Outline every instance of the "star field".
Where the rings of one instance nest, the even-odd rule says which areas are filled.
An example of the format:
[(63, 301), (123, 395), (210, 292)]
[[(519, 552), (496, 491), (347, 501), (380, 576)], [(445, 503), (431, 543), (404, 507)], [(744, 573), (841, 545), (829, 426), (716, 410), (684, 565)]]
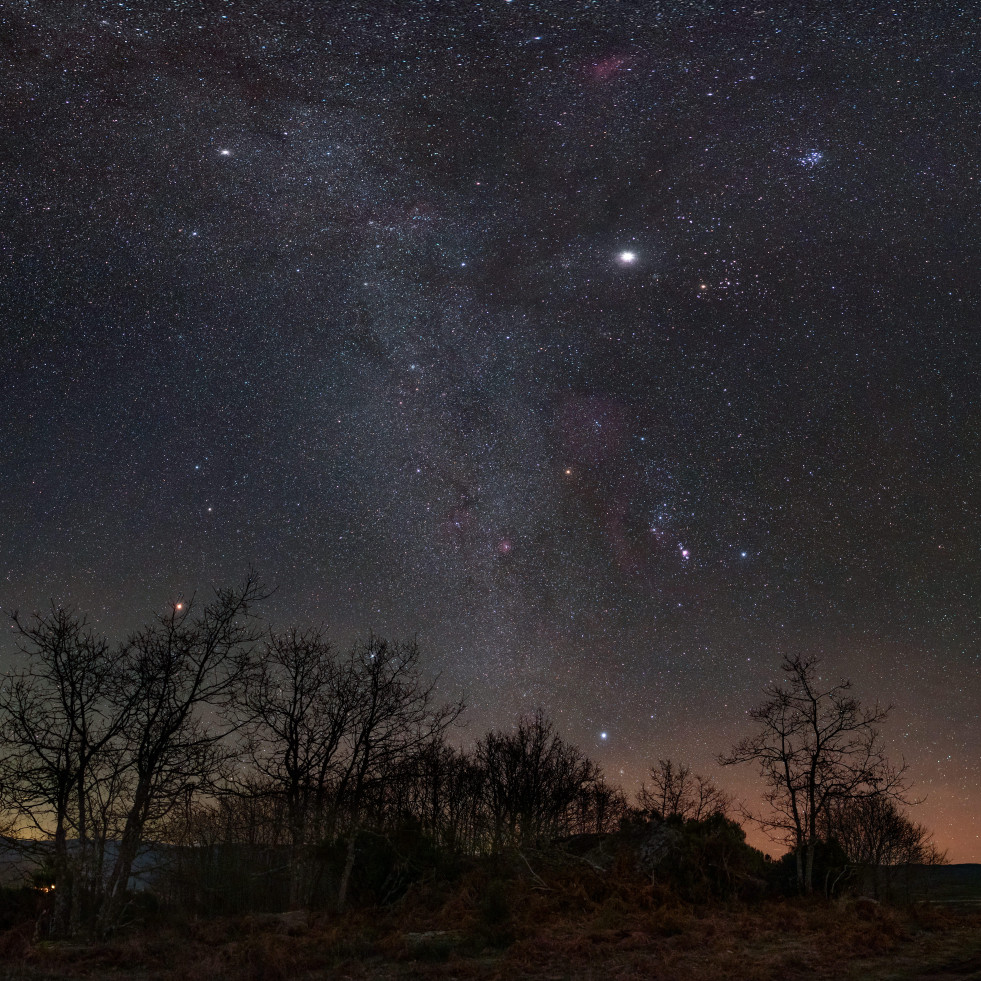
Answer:
[[(829, 674), (853, 678), (859, 696), (896, 705), (886, 735), (928, 799), (915, 813), (957, 861), (981, 861), (981, 764), (979, 288), (981, 185), (976, 11), (971, 6), (811, 4), (806, 18), (782, 5), (580, 2), (395, 3), (19, 3), (5, 13), (0, 304), (4, 340), (0, 472), (0, 605), (27, 608), (55, 599), (81, 606), (107, 631), (128, 630), (175, 595), (237, 580), (251, 564), (277, 591), (267, 605), (274, 622), (324, 622), (338, 642), (370, 630), (396, 638), (417, 634), (445, 693), (467, 699), (471, 736), (542, 704), (561, 730), (630, 790), (659, 757), (673, 757), (703, 772), (746, 731), (746, 716), (785, 652), (820, 653)], [(719, 782), (752, 800), (753, 775), (722, 771)]]

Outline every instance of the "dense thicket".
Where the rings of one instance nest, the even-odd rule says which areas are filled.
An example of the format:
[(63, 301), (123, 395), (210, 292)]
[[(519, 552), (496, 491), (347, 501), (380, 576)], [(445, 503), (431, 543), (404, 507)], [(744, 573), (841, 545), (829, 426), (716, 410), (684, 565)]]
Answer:
[[(0, 804), (10, 844), (42, 855), (45, 883), (55, 896), (46, 930), (54, 937), (106, 932), (124, 921), (134, 890), (151, 885), (155, 896), (204, 913), (275, 910), (391, 900), (418, 878), (489, 856), (538, 854), (559, 844), (597, 869), (618, 861), (694, 899), (758, 890), (769, 869), (731, 816), (732, 802), (714, 783), (669, 760), (658, 760), (633, 806), (586, 755), (563, 739), (541, 710), (510, 728), (488, 732), (464, 750), (453, 727), (463, 706), (441, 703), (415, 643), (393, 643), (373, 637), (342, 652), (317, 631), (265, 632), (255, 612), (264, 592), (252, 577), (236, 588), (218, 591), (209, 603), (179, 602), (120, 644), (101, 637), (76, 613), (56, 607), (30, 618), (13, 617), (24, 661), (0, 689)], [(807, 719), (853, 725), (856, 740), (820, 743), (819, 802), (794, 829), (797, 867), (812, 873), (819, 843), (835, 842), (836, 884), (846, 868), (936, 860), (928, 834), (900, 811), (894, 794), (868, 791), (885, 766), (869, 725), (878, 721), (834, 688), (829, 696), (805, 687), (771, 693), (783, 700), (754, 716), (770, 724), (775, 717), (797, 751), (793, 765), (807, 758)], [(848, 794), (827, 789), (853, 760), (842, 748), (860, 754)], [(771, 782), (772, 800), (796, 807), (800, 786)], [(742, 758), (769, 752), (769, 730), (740, 745)]]

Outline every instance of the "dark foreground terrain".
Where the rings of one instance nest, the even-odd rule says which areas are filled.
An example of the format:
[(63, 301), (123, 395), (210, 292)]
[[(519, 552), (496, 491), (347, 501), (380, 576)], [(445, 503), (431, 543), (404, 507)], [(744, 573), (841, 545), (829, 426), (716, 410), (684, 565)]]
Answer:
[(189, 918), (145, 910), (142, 919), (109, 943), (57, 943), (36, 941), (33, 922), (23, 922), (0, 936), (0, 979), (132, 978), (141, 981), (175, 978), (190, 981), (273, 981), (314, 978), (409, 979), (657, 979), (687, 981), (825, 979), (900, 981), (964, 981), (981, 978), (981, 908), (973, 904), (925, 903), (893, 906), (856, 898), (829, 900), (768, 899), (753, 903), (684, 903), (649, 886), (611, 888), (603, 877), (585, 868), (578, 874), (557, 876), (529, 868), (526, 877), (506, 880), (475, 876), (453, 884), (419, 884), (397, 904), (380, 910), (355, 910), (343, 916), (301, 911), (230, 918)]

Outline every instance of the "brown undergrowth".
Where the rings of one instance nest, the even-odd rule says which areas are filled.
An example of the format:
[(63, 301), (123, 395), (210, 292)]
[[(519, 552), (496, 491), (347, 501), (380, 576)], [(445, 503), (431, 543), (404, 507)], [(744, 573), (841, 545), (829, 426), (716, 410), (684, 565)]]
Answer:
[(452, 878), (417, 883), (396, 906), (344, 914), (316, 913), (146, 923), (107, 943), (37, 943), (30, 924), (21, 924), (0, 937), (0, 979), (87, 978), (182, 979), (186, 981), (271, 981), (312, 978), (391, 979), (559, 979), (701, 981), (795, 979), (886, 979), (918, 981), (940, 976), (950, 981), (971, 976), (958, 970), (981, 957), (981, 912), (959, 912), (926, 906), (895, 908), (863, 900), (767, 900), (754, 904), (710, 902), (696, 905), (679, 901), (669, 890), (638, 878), (592, 867), (590, 863), (537, 855), (518, 855), (472, 865)]

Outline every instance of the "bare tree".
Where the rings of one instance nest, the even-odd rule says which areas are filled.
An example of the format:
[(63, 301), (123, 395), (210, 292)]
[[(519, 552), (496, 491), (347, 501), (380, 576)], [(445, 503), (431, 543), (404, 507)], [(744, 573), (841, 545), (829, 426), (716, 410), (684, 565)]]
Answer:
[(306, 846), (334, 834), (337, 815), (336, 787), (344, 772), (352, 766), (352, 730), (357, 720), (357, 698), (364, 693), (358, 686), (357, 658), (340, 658), (318, 631), (303, 632), (294, 628), (280, 635), (272, 635), (265, 644), (258, 669), (245, 689), (245, 702), (251, 718), (250, 756), (255, 770), (262, 775), (265, 791), (284, 799), (290, 848), (290, 900), (292, 905), (304, 905), (314, 884), (310, 879), (316, 872), (315, 864), (306, 860)]
[(729, 755), (720, 758), (721, 764), (755, 763), (766, 783), (764, 800), (768, 810), (756, 818), (761, 825), (793, 846), (797, 859), (798, 888), (809, 894), (813, 889), (814, 851), (820, 838), (821, 822), (829, 809), (840, 802), (877, 798), (904, 801), (906, 766), (893, 770), (885, 758), (879, 728), (889, 709), (865, 708), (850, 694), (851, 682), (827, 683), (818, 673), (818, 659), (786, 656), (781, 665), (787, 683), (770, 685), (765, 691), (767, 700), (749, 713), (761, 730), (737, 743)]
[(827, 809), (821, 820), (822, 837), (835, 840), (844, 850), (850, 863), (864, 870), (870, 878), (874, 896), (878, 898), (883, 869), (899, 866), (946, 864), (946, 855), (937, 849), (931, 833), (926, 827), (911, 820), (894, 799), (876, 796), (838, 801)]
[(291, 908), (289, 874), (291, 870), (283, 861), (284, 851), (289, 850), (288, 816), (283, 798), (260, 784), (239, 783), (234, 792), (190, 796), (154, 828), (169, 845), (162, 873), (154, 882), (154, 891), (163, 898), (187, 911), (199, 910), (207, 915)]
[(130, 717), (131, 703), (119, 694), (117, 682), (123, 654), (91, 630), (85, 619), (74, 612), (52, 605), (50, 611), (25, 619), (15, 613), (11, 619), (28, 667), (8, 676), (0, 691), (0, 734), (4, 749), (0, 763), (0, 790), (3, 806), (12, 816), (15, 828), (22, 834), (53, 839), (56, 902), (50, 928), (54, 935), (77, 934), (92, 903), (97, 900), (107, 812), (112, 807), (118, 787), (113, 745)]
[(583, 785), (568, 812), (566, 831), (572, 834), (600, 834), (611, 833), (618, 829), (629, 810), (627, 799), (622, 790), (607, 783), (599, 777)]
[(580, 751), (560, 738), (540, 708), (531, 718), (521, 720), (512, 732), (489, 732), (476, 746), (476, 756), (485, 774), (485, 801), (492, 820), (492, 848), (497, 849), (507, 844), (537, 843), (565, 832), (575, 803), (586, 789), (598, 784), (601, 778), (598, 768)]
[(731, 798), (710, 779), (693, 773), (689, 765), (676, 765), (673, 761), (661, 759), (649, 772), (651, 788), (643, 784), (638, 794), (638, 802), (641, 808), (664, 819), (679, 817), (684, 820), (701, 820), (715, 813), (727, 815), (732, 807)]
[(178, 603), (126, 643), (119, 688), (131, 706), (122, 736), (124, 742), (122, 763), (129, 782), (126, 807), (122, 816), (116, 858), (106, 884), (106, 898), (99, 915), (99, 930), (106, 930), (118, 917), (147, 825), (159, 821), (196, 789), (208, 786), (233, 750), (225, 740), (241, 723), (232, 712), (240, 689), (251, 671), (258, 633), (251, 611), (266, 594), (252, 574), (237, 588), (216, 590), (213, 600), (198, 610), (194, 602)]
[(350, 655), (353, 701), (345, 736), (345, 762), (338, 770), (335, 787), (338, 803), (344, 810), (348, 821), (346, 858), (338, 890), (338, 909), (344, 908), (355, 857), (357, 835), (364, 818), (364, 810), (372, 783), (387, 779), (401, 761), (412, 756), (442, 735), (457, 719), (463, 710), (463, 704), (439, 704), (436, 699), (435, 682), (424, 679), (421, 669), (419, 647), (415, 642), (400, 644), (369, 637), (366, 643), (355, 648)]
[(386, 781), (379, 803), (379, 810), (384, 820), (392, 824), (409, 817), (418, 821), (420, 828), (439, 847), (450, 852), (475, 854), (483, 849), (484, 812), (483, 803), (484, 775), (477, 762), (466, 753), (447, 744), (444, 739), (439, 738), (422, 747), (418, 753), (404, 759)]

